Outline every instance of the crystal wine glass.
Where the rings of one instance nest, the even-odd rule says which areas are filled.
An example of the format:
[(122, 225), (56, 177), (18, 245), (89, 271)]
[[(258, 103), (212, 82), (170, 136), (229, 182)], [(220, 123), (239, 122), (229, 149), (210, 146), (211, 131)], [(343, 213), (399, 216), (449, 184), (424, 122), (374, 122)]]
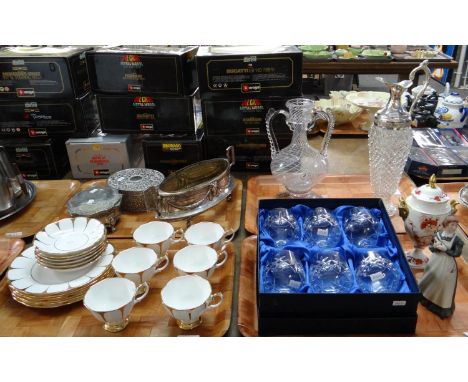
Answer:
[(378, 240), (380, 233), (380, 220), (370, 211), (364, 207), (354, 207), (349, 210), (345, 218), (344, 230), (350, 242), (359, 247), (373, 247), (377, 245)]
[(390, 259), (386, 255), (385, 251), (369, 251), (358, 263), (356, 270), (356, 280), (361, 290), (366, 293), (384, 293), (397, 292), (401, 286), (402, 282), (400, 275), (397, 269)]
[(304, 222), (304, 239), (320, 247), (333, 247), (337, 246), (341, 238), (341, 231), (338, 222), (328, 210), (322, 207), (316, 207), (312, 215), (307, 217)]
[(305, 282), (305, 272), (301, 262), (291, 250), (280, 250), (270, 258), (264, 268), (263, 277), (265, 291), (271, 293), (292, 293), (299, 292)]
[(267, 212), (264, 224), (264, 230), (268, 233), (275, 243), (275, 246), (280, 247), (285, 245), (288, 241), (292, 241), (300, 239), (300, 231), (298, 223), (295, 217), (291, 214), (289, 210), (285, 208), (275, 208)]
[(326, 250), (317, 254), (310, 268), (310, 281), (313, 292), (318, 293), (350, 293), (353, 286), (353, 275), (344, 257), (343, 258), (338, 251)]

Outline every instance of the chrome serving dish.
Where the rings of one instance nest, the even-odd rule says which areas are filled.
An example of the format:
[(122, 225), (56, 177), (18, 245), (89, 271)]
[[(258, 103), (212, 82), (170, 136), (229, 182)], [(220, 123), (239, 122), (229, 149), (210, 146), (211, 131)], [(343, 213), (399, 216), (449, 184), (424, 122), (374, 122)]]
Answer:
[(181, 219), (196, 215), (212, 207), (228, 197), (231, 193), (234, 187), (234, 180), (230, 174), (230, 170), (235, 161), (234, 148), (231, 146), (226, 149), (226, 154), (227, 158), (218, 158), (206, 160), (185, 167), (171, 174), (159, 185), (157, 211), (157, 218), (165, 220), (170, 220)]

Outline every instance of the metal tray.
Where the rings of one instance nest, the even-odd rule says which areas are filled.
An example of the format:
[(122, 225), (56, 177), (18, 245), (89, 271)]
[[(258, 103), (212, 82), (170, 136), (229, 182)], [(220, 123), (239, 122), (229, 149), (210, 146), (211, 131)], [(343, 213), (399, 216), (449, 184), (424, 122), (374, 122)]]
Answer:
[(32, 202), (36, 195), (36, 186), (32, 183), (28, 181), (25, 181), (25, 184), (28, 191), (28, 195), (22, 195), (16, 200), (15, 205), (11, 209), (6, 211), (2, 214), (0, 214), (0, 221), (4, 220), (18, 213), (28, 206)]
[(231, 176), (229, 176), (228, 184), (219, 194), (211, 199), (205, 199), (202, 203), (191, 209), (184, 210), (182, 209), (178, 209), (162, 211), (158, 211), (155, 218), (162, 220), (178, 220), (187, 219), (202, 213), (226, 199), (230, 197), (233, 190), (235, 186), (235, 179)]

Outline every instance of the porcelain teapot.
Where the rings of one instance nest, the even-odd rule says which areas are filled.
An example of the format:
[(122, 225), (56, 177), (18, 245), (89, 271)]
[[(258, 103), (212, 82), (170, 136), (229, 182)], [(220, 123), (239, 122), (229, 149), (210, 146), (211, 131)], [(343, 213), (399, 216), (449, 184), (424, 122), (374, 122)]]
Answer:
[(455, 213), (457, 202), (454, 200), (450, 200), (446, 193), (436, 185), (436, 178), (433, 174), (429, 180), (429, 184), (414, 189), (411, 194), (406, 199), (400, 198), (399, 213), (404, 221), (405, 230), (412, 240), (414, 245), (414, 250), (406, 254), (407, 259), (411, 267), (417, 269), (423, 269), (428, 260), (422, 250), (431, 243), (435, 234), (442, 226), (442, 224), (446, 217)]
[(468, 115), (468, 107), (464, 107), (464, 103), (462, 97), (457, 92), (452, 92), (449, 96), (445, 97), (440, 106), (436, 109), (435, 114), (439, 122), (437, 127), (442, 128), (459, 128), (463, 127), (465, 120)]

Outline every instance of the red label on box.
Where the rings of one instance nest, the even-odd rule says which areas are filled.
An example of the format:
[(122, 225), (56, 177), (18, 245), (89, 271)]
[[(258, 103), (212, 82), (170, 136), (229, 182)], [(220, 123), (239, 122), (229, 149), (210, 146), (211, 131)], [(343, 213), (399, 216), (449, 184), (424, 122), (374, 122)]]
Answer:
[(154, 129), (154, 128), (153, 124), (140, 124), (140, 130), (143, 131), (153, 131)]
[(31, 137), (37, 137), (46, 136), (48, 135), (46, 129), (28, 129), (28, 135)]
[(243, 93), (247, 93), (260, 92), (261, 90), (261, 84), (259, 83), (243, 83), (241, 86), (241, 92)]
[(111, 175), (110, 174), (110, 173), (109, 169), (97, 169), (93, 170), (94, 177), (95, 176)]

